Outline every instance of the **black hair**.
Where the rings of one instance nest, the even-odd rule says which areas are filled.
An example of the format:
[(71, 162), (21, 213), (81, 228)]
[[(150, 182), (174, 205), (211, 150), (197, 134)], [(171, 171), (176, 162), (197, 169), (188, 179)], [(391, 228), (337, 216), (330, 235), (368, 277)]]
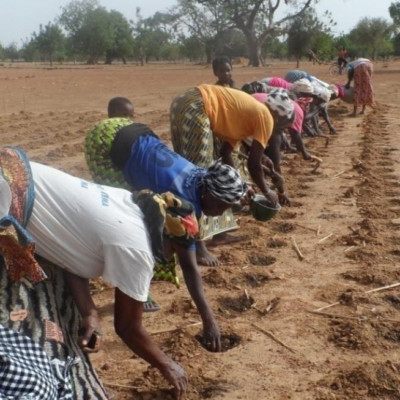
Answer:
[(132, 105), (132, 109), (134, 107), (133, 106), (131, 102), (128, 98), (122, 97), (114, 97), (109, 101), (108, 106), (108, 115), (111, 116), (116, 116), (120, 114), (122, 109), (128, 104)]
[(213, 59), (212, 64), (213, 72), (216, 73), (222, 65), (227, 64), (228, 64), (232, 67), (231, 59), (229, 57), (225, 56), (220, 56)]
[(263, 91), (263, 89), (261, 83), (257, 81), (252, 81), (254, 82), (244, 84), (241, 89), (243, 91), (249, 94), (260, 93), (264, 92)]

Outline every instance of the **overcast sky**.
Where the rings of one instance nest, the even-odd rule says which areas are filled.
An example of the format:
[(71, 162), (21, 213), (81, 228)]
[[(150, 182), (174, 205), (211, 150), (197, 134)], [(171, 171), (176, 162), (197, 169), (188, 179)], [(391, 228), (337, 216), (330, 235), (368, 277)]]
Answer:
[[(49, 22), (54, 22), (55, 17), (59, 15), (61, 11), (61, 7), (67, 5), (71, 0), (0, 0), (0, 42), (4, 47), (14, 42), (21, 48), (22, 41), (30, 38), (33, 32), (38, 32), (40, 24), (45, 25)], [(395, 0), (320, 0), (317, 9), (320, 14), (326, 10), (331, 11), (334, 19), (338, 24), (333, 30), (335, 34), (346, 33), (363, 17), (381, 17), (391, 21), (388, 10), (389, 6)], [(136, 7), (140, 7), (142, 11), (142, 15), (146, 17), (151, 15), (158, 11), (164, 11), (176, 3), (176, 0), (100, 0), (100, 4), (108, 9), (113, 9), (119, 11), (128, 19), (134, 19)]]

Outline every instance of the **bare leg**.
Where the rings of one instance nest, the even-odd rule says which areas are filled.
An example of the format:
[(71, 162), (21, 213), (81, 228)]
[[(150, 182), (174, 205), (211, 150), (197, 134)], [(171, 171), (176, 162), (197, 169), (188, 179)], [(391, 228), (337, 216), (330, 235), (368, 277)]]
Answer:
[(201, 240), (197, 240), (196, 243), (196, 254), (197, 262), (199, 265), (208, 266), (217, 266), (219, 265), (219, 261), (217, 257), (215, 256), (210, 252), (209, 251), (206, 246), (205, 241)]
[(352, 117), (355, 117), (357, 114), (357, 106), (354, 106), (353, 113), (349, 115)]
[(364, 105), (363, 104), (361, 112), (359, 113), (363, 115), (365, 114), (365, 110), (366, 106)]

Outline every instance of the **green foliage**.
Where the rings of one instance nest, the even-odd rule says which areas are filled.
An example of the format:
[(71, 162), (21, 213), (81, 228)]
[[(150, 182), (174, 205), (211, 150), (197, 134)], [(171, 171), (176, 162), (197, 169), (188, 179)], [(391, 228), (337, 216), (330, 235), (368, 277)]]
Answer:
[(158, 13), (151, 17), (147, 18), (142, 18), (139, 7), (136, 11), (137, 20), (135, 21), (133, 29), (134, 33), (134, 55), (140, 60), (143, 65), (151, 59), (160, 60), (162, 57), (162, 53), (169, 43), (174, 33), (173, 24), (175, 20), (174, 16), (168, 14)]
[(300, 16), (295, 18), (289, 28), (288, 33), (287, 46), (288, 44), (288, 54), (294, 56), (297, 61), (311, 49), (316, 54), (318, 58), (330, 58), (333, 45), (331, 36), (329, 35), (330, 27), (334, 23), (330, 19), (328, 27), (317, 15), (313, 8), (310, 8)]
[(336, 57), (337, 53), (334, 40), (331, 34), (324, 32), (317, 32), (314, 37), (312, 49), (317, 56), (320, 60), (327, 61), (332, 59)]
[(249, 52), (247, 46), (246, 40), (242, 32), (235, 28), (227, 30), (220, 35), (217, 43), (215, 55), (226, 55), (232, 59), (236, 57), (249, 57)]
[(270, 37), (265, 40), (261, 50), (262, 58), (264, 59), (268, 57), (275, 58), (277, 58), (281, 60), (286, 57), (287, 57), (288, 53), (287, 46), (286, 42), (283, 41), (278, 38), (272, 37)]
[(380, 56), (387, 56), (393, 49), (393, 47), (390, 40), (393, 28), (391, 24), (382, 18), (369, 18), (365, 17), (359, 21), (355, 28), (352, 29), (349, 35), (349, 39), (357, 49), (357, 53), (355, 56), (360, 57), (362, 56), (374, 59)]
[(189, 59), (191, 61), (198, 61), (202, 59), (204, 55), (204, 46), (197, 36), (192, 36), (188, 37), (182, 36), (179, 41), (180, 43), (181, 55), (185, 58)]
[(88, 0), (76, 1), (76, 0), (69, 3), (63, 10), (59, 20), (68, 33), (70, 51), (78, 55), (83, 55), (87, 57), (87, 62), (91, 64), (97, 63), (101, 57), (106, 56), (106, 62), (111, 63), (113, 59), (117, 57), (124, 59), (131, 55), (133, 43), (132, 30), (129, 23), (123, 15), (116, 11), (107, 11), (104, 7), (100, 7), (96, 0)]
[(106, 63), (111, 65), (112, 59), (119, 58), (126, 62), (126, 58), (133, 54), (133, 50), (134, 42), (132, 34), (133, 30), (129, 23), (124, 16), (120, 13), (116, 11), (111, 11), (109, 14), (110, 23), (114, 32), (113, 33), (113, 42), (111, 47), (107, 48), (106, 53)]
[(73, 0), (64, 7), (62, 7), (62, 12), (59, 18), (59, 22), (65, 29), (69, 34), (72, 37), (79, 34), (79, 30), (80, 31), (84, 25), (88, 14), (96, 9), (100, 7), (98, 0)]
[(187, 31), (191, 36), (196, 38), (199, 43), (201, 43), (203, 51), (205, 52), (208, 64), (210, 63), (215, 54), (221, 52), (224, 45), (223, 41), (226, 39), (225, 33), (232, 25), (225, 11), (223, 1), (217, 0), (211, 0), (204, 2), (193, 0), (178, 0), (178, 5), (173, 11), (177, 17), (178, 27), (183, 37)]
[(12, 63), (20, 57), (20, 52), (19, 54), (18, 48), (16, 43), (12, 43), (3, 49), (4, 59), (8, 59), (11, 60)]
[(394, 54), (399, 55), (400, 55), (400, 34), (398, 34), (394, 36), (391, 42), (393, 47)]
[(389, 8), (389, 13), (392, 19), (394, 24), (398, 26), (396, 27), (400, 27), (400, 2), (394, 2), (393, 4), (392, 2)]
[(55, 24), (48, 23), (44, 28), (41, 24), (39, 29), (39, 33), (34, 33), (32, 39), (33, 45), (37, 50), (42, 60), (49, 61), (52, 65), (54, 58), (63, 59), (64, 55), (65, 37), (59, 26)]
[[(223, 5), (225, 13), (236, 28), (242, 31), (245, 38), (246, 38), (250, 61), (253, 66), (259, 66), (261, 62), (261, 49), (263, 44), (268, 37), (278, 37), (287, 33), (290, 27), (290, 22), (294, 20), (305, 13), (315, 0), (277, 1), (273, 2), (270, 0), (219, 0), (219, 3)], [(199, 0), (203, 4), (208, 4), (209, 0)]]

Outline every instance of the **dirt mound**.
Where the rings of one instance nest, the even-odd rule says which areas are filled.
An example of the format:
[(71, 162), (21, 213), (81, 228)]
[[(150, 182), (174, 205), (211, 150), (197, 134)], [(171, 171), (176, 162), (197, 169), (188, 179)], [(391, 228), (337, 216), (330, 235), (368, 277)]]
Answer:
[(400, 398), (400, 364), (389, 361), (382, 363), (378, 363), (373, 361), (369, 363), (364, 363), (354, 368), (343, 371), (334, 378), (330, 380), (323, 380), (318, 383), (322, 386), (327, 386), (331, 395), (335, 397), (324, 396), (323, 394), (317, 395), (316, 399), (321, 400), (326, 400), (334, 398), (340, 400), (350, 399), (355, 400), (363, 400), (367, 398), (391, 399), (395, 400)]

